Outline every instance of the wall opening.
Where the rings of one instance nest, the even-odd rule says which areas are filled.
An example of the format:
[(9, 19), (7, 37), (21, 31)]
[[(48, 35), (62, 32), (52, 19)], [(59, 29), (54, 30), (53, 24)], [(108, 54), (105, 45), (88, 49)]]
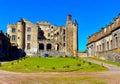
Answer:
[(42, 44), (39, 44), (39, 50), (44, 50), (44, 44), (40, 43)]

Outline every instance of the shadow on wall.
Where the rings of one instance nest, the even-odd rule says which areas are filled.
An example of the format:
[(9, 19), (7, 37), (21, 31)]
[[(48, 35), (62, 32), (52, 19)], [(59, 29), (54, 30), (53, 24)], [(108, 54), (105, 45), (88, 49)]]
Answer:
[(9, 52), (9, 56), (3, 57), (5, 58), (0, 59), (0, 61), (9, 61), (16, 60), (22, 57), (25, 57), (26, 55), (26, 54), (22, 49), (18, 49), (17, 46), (11, 46)]

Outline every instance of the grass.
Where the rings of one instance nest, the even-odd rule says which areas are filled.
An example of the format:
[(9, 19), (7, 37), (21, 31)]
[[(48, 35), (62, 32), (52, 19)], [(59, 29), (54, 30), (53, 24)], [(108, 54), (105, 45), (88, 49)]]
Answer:
[(34, 57), (27, 57), (29, 58), (16, 60), (3, 64), (0, 68), (2, 70), (4, 70), (16, 72), (25, 72), (29, 73), (33, 72), (31, 73), (36, 72), (95, 72), (107, 70), (108, 69), (104, 67), (99, 65), (88, 62), (83, 60), (79, 58), (78, 59), (68, 58), (50, 58)]
[(106, 63), (118, 66), (120, 66), (120, 62), (116, 62), (108, 60), (105, 60), (97, 58), (89, 57), (92, 59), (97, 60), (95, 61), (100, 61)]
[(21, 84), (108, 84), (95, 77), (73, 77), (75, 78), (67, 77), (43, 77), (41, 78), (37, 77), (33, 79), (33, 78), (28, 77), (26, 80), (27, 81), (22, 81)]

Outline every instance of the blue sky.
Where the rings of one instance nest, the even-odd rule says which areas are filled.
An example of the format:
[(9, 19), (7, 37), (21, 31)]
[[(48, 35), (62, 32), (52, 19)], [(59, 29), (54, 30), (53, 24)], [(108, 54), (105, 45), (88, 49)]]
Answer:
[(120, 0), (0, 0), (0, 29), (2, 29), (5, 33), (6, 31), (8, 22), (9, 23), (15, 23), (22, 17), (29, 20), (34, 23), (35, 23), (39, 20), (45, 21), (49, 21), (52, 23), (50, 24), (55, 24), (59, 26), (61, 25), (65, 25), (66, 23), (66, 18), (68, 14), (71, 14), (73, 18), (77, 20), (79, 25), (78, 32), (79, 32), (78, 36), (79, 46), (79, 50), (85, 50), (86, 48), (87, 37), (101, 29), (103, 27), (104, 27), (111, 22), (113, 22), (113, 18), (118, 16), (118, 15), (120, 12)]

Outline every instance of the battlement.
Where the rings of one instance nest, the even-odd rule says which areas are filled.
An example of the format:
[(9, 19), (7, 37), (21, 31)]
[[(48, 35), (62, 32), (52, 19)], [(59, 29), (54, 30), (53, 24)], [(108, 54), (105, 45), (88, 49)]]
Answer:
[(8, 28), (16, 27), (16, 24), (8, 24), (7, 27)]

